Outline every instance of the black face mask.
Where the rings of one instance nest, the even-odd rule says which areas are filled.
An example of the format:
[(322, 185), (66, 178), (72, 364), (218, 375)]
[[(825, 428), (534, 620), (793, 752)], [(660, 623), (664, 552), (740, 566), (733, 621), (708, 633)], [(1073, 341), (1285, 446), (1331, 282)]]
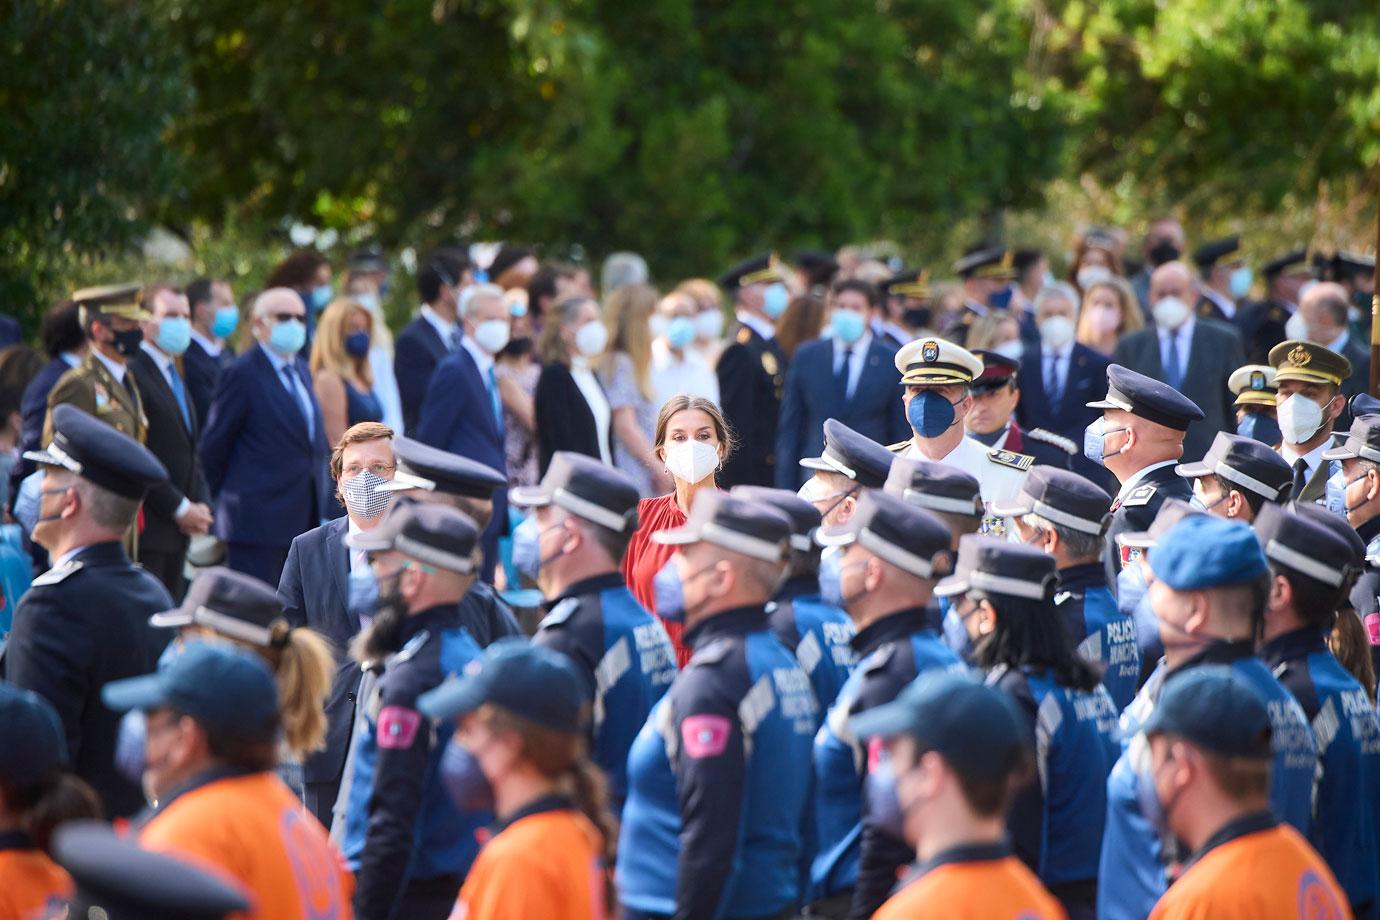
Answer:
[(113, 345), (119, 353), (127, 357), (132, 355), (139, 351), (143, 338), (143, 331), (139, 328), (129, 330), (113, 332)]
[(932, 320), (932, 311), (928, 308), (907, 308), (902, 315), (902, 322), (908, 329), (917, 329), (928, 328)]
[(1358, 290), (1352, 293), (1352, 302), (1355, 307), (1362, 312), (1363, 316), (1369, 317), (1372, 306), (1372, 294)]
[(533, 339), (530, 337), (511, 338), (509, 341), (499, 353), (500, 356), (507, 357), (519, 357), (527, 355), (532, 351), (533, 345)]
[(1171, 261), (1178, 259), (1181, 255), (1180, 249), (1170, 242), (1160, 242), (1149, 251), (1148, 255), (1152, 264), (1157, 267)]

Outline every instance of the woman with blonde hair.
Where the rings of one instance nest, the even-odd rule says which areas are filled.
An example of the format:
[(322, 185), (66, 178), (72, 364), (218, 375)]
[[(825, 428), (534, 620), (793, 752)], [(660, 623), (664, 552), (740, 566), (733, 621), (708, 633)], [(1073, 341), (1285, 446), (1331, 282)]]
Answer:
[(659, 299), (657, 289), (645, 284), (629, 284), (615, 289), (606, 300), (604, 322), (608, 330), (609, 345), (598, 373), (609, 402), (615, 439), (615, 466), (630, 476), (644, 498), (663, 491), (671, 485), (651, 448), (650, 441), (656, 419), (657, 405), (653, 403), (652, 366), (652, 318)]
[(315, 394), (320, 405), (327, 443), (335, 444), (347, 428), (361, 421), (382, 421), (382, 406), (373, 391), (374, 378), (369, 355), (375, 327), (373, 314), (357, 301), (339, 297), (330, 303), (318, 319), (309, 362)]
[(1077, 341), (1107, 356), (1112, 355), (1120, 338), (1145, 326), (1145, 320), (1130, 285), (1121, 278), (1106, 278), (1089, 285), (1083, 296), (1082, 306), (1079, 312), (1075, 337)]
[(709, 364), (711, 368), (715, 366), (723, 344), (723, 336), (726, 323), (722, 293), (715, 283), (705, 278), (692, 278), (681, 282), (674, 292), (686, 295), (695, 303), (696, 311), (694, 318), (696, 335), (693, 346)]

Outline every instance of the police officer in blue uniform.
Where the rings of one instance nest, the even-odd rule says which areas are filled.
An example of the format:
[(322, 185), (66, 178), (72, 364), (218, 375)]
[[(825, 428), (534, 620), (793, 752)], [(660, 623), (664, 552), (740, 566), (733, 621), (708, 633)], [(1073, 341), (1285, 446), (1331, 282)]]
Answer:
[(1121, 484), (1111, 507), (1113, 517), (1106, 534), (1105, 564), (1109, 583), (1114, 585), (1122, 564), (1115, 539), (1124, 532), (1146, 532), (1164, 501), (1172, 497), (1188, 501), (1193, 497), (1189, 483), (1175, 474), (1175, 465), (1182, 455), (1183, 440), (1190, 423), (1204, 418), (1201, 408), (1169, 385), (1114, 363), (1108, 367), (1108, 390), (1104, 399), (1086, 404), (1104, 411), (1103, 418), (1089, 425), (1085, 436), (1084, 453), (1090, 460), (1108, 468)]
[(1361, 569), (1364, 547), (1344, 521), (1326, 513), (1314, 516), (1290, 507), (1266, 506), (1255, 522), (1255, 531), (1268, 559), (1273, 585), (1265, 611), (1260, 656), (1299, 703), (1312, 728), (1320, 757), (1315, 830), (1312, 842), (1337, 877), (1357, 918), (1375, 915), (1380, 865), (1376, 834), (1380, 812), (1380, 725), (1373, 704), (1359, 682), (1341, 665), (1329, 649), (1327, 635), (1336, 616), (1353, 616), (1349, 611), (1338, 612), (1348, 586)]
[(165, 467), (141, 444), (75, 407), (63, 403), (52, 410), (53, 438), (47, 448), (24, 455), (44, 468), (39, 518), (31, 536), (50, 553), (54, 567), (36, 579), (18, 602), (2, 664), (4, 680), (44, 695), (61, 717), (74, 773), (95, 788), (109, 817), (127, 817), (145, 805), (142, 789), (114, 769), (113, 757), (120, 717), (99, 703), (99, 690), (105, 682), (152, 672), (167, 637), (147, 625), (150, 615), (174, 606), (166, 589), (155, 577), (129, 560), (123, 544), (148, 488), (167, 479)]
[(1056, 562), (1058, 579), (1054, 602), (1063, 619), (1070, 641), (1079, 653), (1102, 668), (1102, 680), (1119, 712), (1133, 699), (1142, 669), (1134, 619), (1118, 609), (1101, 560), (1104, 532), (1109, 521), (1110, 496), (1089, 480), (1068, 471), (1047, 467), (1034, 467), (1014, 500), (994, 507), (995, 512), (1012, 517), (1021, 540), (1050, 554)]
[(809, 682), (792, 655), (772, 634), (765, 607), (784, 572), (791, 525), (778, 511), (718, 492), (700, 490), (682, 527), (655, 533), (655, 541), (682, 547), (659, 578), (673, 581), (683, 600), (679, 614), (686, 625), (685, 640), (694, 652), (633, 743), (617, 866), (617, 880), (625, 918), (768, 918), (793, 916), (800, 898), (800, 869), (816, 707)]
[(545, 616), (533, 641), (568, 655), (586, 679), (593, 706), (591, 757), (606, 774), (614, 812), (620, 809), (625, 795), (627, 754), (633, 740), (677, 673), (674, 649), (664, 627), (635, 601), (621, 574), (622, 556), (637, 525), (638, 488), (624, 473), (585, 455), (556, 451), (539, 486), (515, 489), (509, 494), (513, 505), (533, 508), (533, 529), (519, 528), (514, 540), (531, 544), (514, 550), (539, 559), (538, 583), (547, 600)]
[(823, 425), (824, 446), (820, 456), (799, 459), (799, 465), (814, 472), (797, 494), (811, 503), (820, 513), (823, 526), (841, 525), (849, 518), (858, 504), (860, 492), (866, 488), (880, 488), (885, 482), (895, 455), (890, 450), (833, 418), (828, 418)]
[(1342, 478), (1337, 499), (1346, 520), (1355, 530), (1365, 545), (1365, 559), (1364, 570), (1350, 592), (1350, 603), (1365, 624), (1370, 638), (1372, 663), (1380, 670), (1380, 415), (1362, 415), (1354, 420), (1344, 443), (1322, 453), (1323, 460), (1341, 462)]
[(357, 639), (352, 652), (367, 671), (382, 661), (383, 675), (362, 703), (366, 721), (355, 739), (351, 773), (340, 793), (347, 801), (342, 852), (356, 874), (355, 913), (362, 918), (447, 918), (479, 846), (474, 834), (492, 819), (492, 814), (459, 812), (438, 781), (438, 766), (452, 726), (428, 727), (417, 708), (417, 698), (478, 658), (482, 652), (462, 624), (457, 604), (479, 571), (479, 526), (458, 510), (431, 504), (409, 503), (395, 509), (374, 529), (347, 536), (347, 546), (367, 551), (380, 584), (379, 603), (369, 628)]
[(1116, 590), (1117, 608), (1135, 622), (1142, 667), (1138, 689), (1159, 665), (1164, 653), (1164, 647), (1148, 593), (1149, 574), (1147, 558), (1159, 539), (1185, 517), (1207, 514), (1195, 504), (1177, 499), (1168, 499), (1162, 505), (1148, 531), (1123, 533), (1118, 539), (1123, 566), (1117, 577)]
[(1257, 691), (1269, 710), (1274, 742), (1270, 801), (1276, 816), (1307, 836), (1312, 833), (1312, 809), (1317, 755), (1312, 733), (1302, 709), (1253, 651), (1266, 598), (1267, 559), (1247, 524), (1190, 513), (1158, 538), (1148, 561), (1154, 577), (1149, 593), (1165, 651), (1164, 660), (1121, 716), (1122, 751), (1107, 782), (1107, 814), (1099, 872), (1098, 917), (1104, 920), (1144, 919), (1167, 887), (1166, 868), (1186, 855), (1144, 809), (1152, 788), (1150, 752), (1144, 729), (1166, 682), (1203, 664), (1227, 665)]
[(1242, 520), (1251, 524), (1266, 503), (1287, 502), (1290, 494), (1293, 474), (1287, 462), (1274, 450), (1257, 440), (1220, 431), (1202, 460), (1176, 467), (1177, 474), (1192, 481), (1196, 497), (1206, 511), (1219, 517)]
[(953, 569), (950, 530), (934, 515), (885, 492), (868, 490), (846, 525), (820, 531), (815, 538), (821, 545), (845, 547), (838, 557), (840, 601), (858, 631), (852, 642), (860, 661), (828, 713), (814, 741), (816, 850), (811, 868), (811, 913), (821, 917), (870, 916), (895, 886), (896, 870), (913, 859), (905, 843), (865, 819), (863, 785), (874, 755), (852, 731), (848, 721), (861, 712), (894, 700), (904, 686), (926, 671), (962, 668), (959, 658), (943, 642), (933, 627), (938, 615), (931, 603), (934, 584)]
[[(406, 437), (397, 436), (393, 443), (396, 467), (394, 479), (377, 487), (381, 491), (395, 491), (419, 501), (447, 505), (458, 509), (484, 529), (494, 510), (493, 495), (495, 489), (507, 485), (504, 474), (479, 462), (445, 451)], [(461, 622), (482, 649), (500, 638), (522, 635), (522, 631), (511, 609), (489, 582), (476, 578), (460, 604)]]
[(813, 538), (815, 530), (820, 526), (821, 516), (814, 506), (791, 491), (752, 486), (738, 486), (730, 491), (735, 497), (773, 507), (787, 516), (791, 523), (790, 551), (786, 577), (768, 608), (772, 630), (780, 641), (795, 654), (798, 662), (811, 681), (821, 721), (851, 673), (858, 658), (851, 644), (854, 633), (853, 625), (843, 610), (823, 600), (819, 580), (820, 550)]
[(1039, 778), (1018, 793), (1007, 821), (1015, 852), (1063, 904), (1071, 918), (1093, 918), (1102, 820), (1106, 805), (1106, 778), (1115, 759), (1117, 708), (1100, 680), (1098, 669), (1076, 653), (1052, 605), (1057, 582), (1055, 558), (1037, 548), (1010, 541), (974, 535), (962, 539), (955, 573), (938, 584), (937, 594), (962, 599), (965, 622), (976, 643), (974, 661), (987, 670), (986, 682), (1008, 693), (1026, 718)]

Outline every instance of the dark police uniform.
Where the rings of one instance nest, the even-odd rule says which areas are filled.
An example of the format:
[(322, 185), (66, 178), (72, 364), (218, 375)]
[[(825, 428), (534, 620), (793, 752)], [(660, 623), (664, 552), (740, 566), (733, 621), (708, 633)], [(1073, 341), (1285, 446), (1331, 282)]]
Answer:
[[(729, 345), (721, 353), (716, 367), (724, 415), (738, 438), (737, 450), (725, 460), (719, 480), (726, 485), (745, 484), (769, 486), (774, 482), (776, 431), (784, 384), (786, 358), (775, 338), (764, 336), (758, 329), (740, 320), (728, 332)], [(720, 286), (733, 295), (742, 287), (753, 283), (784, 281), (787, 269), (772, 255), (763, 255), (738, 264), (719, 279)]]
[[(1122, 566), (1116, 539), (1122, 533), (1147, 531), (1164, 501), (1170, 498), (1192, 500), (1192, 489), (1188, 482), (1176, 474), (1174, 461), (1162, 461), (1138, 471), (1123, 484), (1111, 507), (1112, 519), (1106, 534), (1105, 563), (1109, 584), (1114, 584)], [(1189, 423), (1204, 418), (1201, 408), (1167, 384), (1113, 363), (1108, 370), (1108, 392), (1106, 398), (1088, 404), (1090, 408), (1120, 409), (1180, 432), (1186, 432)]]
[[(1195, 311), (1199, 317), (1234, 325), (1240, 322), (1243, 313), (1241, 297), (1224, 297), (1218, 292), (1208, 290), (1205, 286), (1195, 307)], [(1233, 236), (1204, 243), (1193, 251), (1192, 258), (1205, 280), (1223, 258), (1239, 251), (1240, 241), (1238, 236)], [(1227, 264), (1240, 262), (1238, 257)]]
[[(1356, 532), (1365, 545), (1364, 569), (1352, 588), (1349, 599), (1352, 606), (1365, 625), (1370, 642), (1371, 660), (1380, 672), (1380, 515), (1355, 526)], [(1355, 419), (1344, 442), (1337, 447), (1323, 453), (1324, 460), (1338, 462), (1351, 458), (1360, 458), (1380, 463), (1380, 416), (1364, 415)]]
[[(492, 820), (492, 813), (460, 811), (440, 783), (438, 772), (442, 753), (452, 733), (452, 725), (428, 726), (417, 708), (417, 698), (478, 659), (482, 652), (461, 623), (457, 606), (441, 605), (405, 617), (400, 633), (401, 649), (386, 659), (378, 685), (365, 701), (365, 730), (354, 739), (355, 753), (345, 818), (343, 852), (358, 881), (354, 900), (358, 917), (447, 917), (478, 848), (476, 832)], [(471, 558), (479, 536), (473, 521), (453, 509), (414, 503), (397, 508), (375, 528), (349, 537), (349, 546), (374, 551), (394, 548), (406, 555), (464, 574), (472, 574)]]
[[(113, 757), (120, 716), (100, 704), (99, 691), (106, 682), (153, 671), (166, 637), (147, 623), (151, 615), (174, 606), (166, 589), (154, 576), (131, 562), (118, 540), (84, 546), (64, 554), (49, 571), (35, 579), (15, 609), (12, 631), (3, 658), (3, 679), (44, 695), (62, 718), (74, 773), (95, 787), (108, 817), (126, 817), (144, 806), (143, 789), (114, 770)], [(62, 404), (53, 410), (54, 436), (47, 449), (25, 455), (38, 464), (66, 470), (120, 496), (138, 501), (153, 484), (166, 480), (166, 470), (145, 447), (75, 407)]]
[[(1023, 430), (1015, 419), (1014, 410), (1002, 426), (989, 433), (968, 432), (968, 436), (989, 448), (1034, 457), (1034, 464), (1069, 469), (1072, 459), (1078, 452), (1079, 446), (1069, 439), (1041, 428)], [(1020, 362), (991, 351), (975, 350), (971, 353), (983, 362), (982, 374), (973, 380), (971, 390), (975, 396), (996, 391), (1013, 384), (1021, 366)]]
[[(968, 248), (963, 256), (953, 264), (953, 270), (961, 279), (978, 278), (991, 278), (1008, 281), (1015, 280), (1014, 251), (979, 243)], [(942, 332), (944, 337), (961, 346), (966, 345), (968, 334), (974, 321), (1000, 308), (965, 299), (959, 314)]]
[[(1298, 306), (1270, 297), (1263, 301), (1258, 302), (1243, 310), (1238, 317), (1238, 324), (1246, 349), (1247, 358), (1253, 363), (1265, 363), (1269, 352), (1288, 336), (1284, 327)], [(1282, 273), (1295, 273), (1301, 269), (1311, 271), (1307, 250), (1297, 249), (1266, 263), (1261, 269), (1267, 283)]]
[[(629, 916), (763, 918), (788, 915), (799, 902), (805, 812), (810, 782), (810, 745), (817, 717), (811, 686), (789, 651), (773, 636), (764, 607), (747, 606), (711, 614), (688, 629), (684, 637), (694, 652), (635, 740), (628, 758), (629, 776), (617, 865), (618, 893)], [(654, 537), (672, 543), (711, 542), (766, 561), (783, 558), (790, 526), (780, 513), (717, 492), (700, 492), (683, 528), (661, 532)]]
[(901, 326), (890, 320), (880, 324), (874, 324), (874, 333), (894, 351), (921, 335), (923, 331), (930, 329), (933, 319), (928, 270), (913, 269), (901, 272), (882, 282), (880, 286), (882, 295), (890, 306), (898, 306), (902, 309)]
[[(1219, 431), (1202, 461), (1177, 466), (1177, 474), (1190, 481), (1209, 476), (1219, 477), (1226, 482), (1231, 490), (1255, 495), (1269, 504), (1288, 500), (1293, 471), (1279, 453), (1257, 440)], [(1224, 502), (1227, 496), (1223, 495), (1218, 500)]]

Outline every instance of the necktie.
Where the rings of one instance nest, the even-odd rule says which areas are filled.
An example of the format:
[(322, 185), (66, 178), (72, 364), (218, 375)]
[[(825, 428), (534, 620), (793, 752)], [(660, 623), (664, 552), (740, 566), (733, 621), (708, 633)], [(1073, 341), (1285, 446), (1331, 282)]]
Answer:
[(1168, 337), (1168, 344), (1165, 368), (1166, 383), (1174, 389), (1179, 389), (1182, 383), (1182, 371), (1177, 341), (1177, 332), (1169, 332)]
[(314, 437), (313, 424), (313, 414), (309, 403), (300, 389), (300, 382), (296, 379), (292, 368), (285, 364), (280, 369), (281, 374), (289, 393), (302, 415), (307, 425), (307, 432), (309, 440)]
[(848, 390), (851, 350), (843, 350), (841, 358), (836, 369), (835, 377), (836, 389), (841, 403), (846, 403), (848, 399)]
[(450, 352), (454, 352), (460, 349), (463, 336), (462, 330), (458, 327), (451, 331), (448, 341), (448, 348)]
[(175, 365), (170, 363), (167, 368), (170, 385), (176, 399), (186, 428), (190, 431), (191, 427), (190, 415), (185, 387)]
[(494, 368), (491, 364), (487, 373), (489, 394), (491, 399), (492, 409), (496, 423), (502, 429), (502, 407)]
[(1062, 357), (1057, 354), (1053, 354), (1048, 361), (1045, 385), (1046, 395), (1051, 408), (1057, 410), (1062, 399), (1062, 390), (1059, 379), (1059, 364)]
[(1301, 458), (1294, 462), (1294, 469), (1292, 493), (1292, 499), (1297, 500), (1301, 494), (1306, 484), (1307, 474), (1307, 465), (1305, 459)]

